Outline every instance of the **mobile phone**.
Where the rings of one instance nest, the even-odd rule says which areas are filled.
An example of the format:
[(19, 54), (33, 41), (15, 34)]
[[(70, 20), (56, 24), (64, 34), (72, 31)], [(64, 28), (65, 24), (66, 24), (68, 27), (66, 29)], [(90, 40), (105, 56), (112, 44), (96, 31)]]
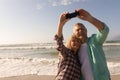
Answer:
[(68, 19), (76, 17), (78, 14), (79, 16), (79, 12), (74, 12), (66, 14), (66, 19)]

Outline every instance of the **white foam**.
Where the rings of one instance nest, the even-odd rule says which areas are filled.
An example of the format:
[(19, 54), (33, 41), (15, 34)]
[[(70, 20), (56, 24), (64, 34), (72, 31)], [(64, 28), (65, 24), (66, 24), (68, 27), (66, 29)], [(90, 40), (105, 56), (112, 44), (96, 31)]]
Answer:
[(57, 70), (56, 64), (57, 66), (57, 61), (53, 59), (52, 61), (52, 59), (50, 60), (45, 59), (31, 58), (1, 58), (0, 61), (0, 77), (16, 76), (21, 75), (33, 74), (42, 75), (55, 75)]
[(109, 70), (112, 75), (120, 74), (120, 62), (109, 62), (107, 63), (108, 65)]
[[(22, 58), (16, 57), (6, 57), (8, 58), (3, 57), (5, 58), (0, 58), (0, 77), (5, 77), (14, 76), (25, 75), (30, 74), (45, 75), (56, 75), (57, 71), (57, 67), (58, 61), (57, 57), (55, 60), (55, 58), (53, 59), (37, 58), (30, 58), (20, 57)], [(120, 74), (120, 62), (108, 62), (108, 66), (111, 74), (113, 75)]]

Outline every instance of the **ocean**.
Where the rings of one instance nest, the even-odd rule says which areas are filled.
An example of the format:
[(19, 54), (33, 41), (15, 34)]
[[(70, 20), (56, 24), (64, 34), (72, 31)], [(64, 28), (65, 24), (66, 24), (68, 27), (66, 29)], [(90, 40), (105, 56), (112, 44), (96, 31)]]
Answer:
[[(35, 43), (31, 44), (23, 44), (5, 45), (0, 45), (0, 77), (6, 77), (13, 76), (26, 75), (30, 74), (43, 75), (56, 75), (57, 73), (58, 55), (58, 53), (56, 49), (55, 48), (55, 44), (53, 43)], [(112, 75), (120, 74), (120, 44), (112, 43), (113, 44), (106, 43), (108, 44), (104, 44), (103, 48), (105, 52), (106, 57), (109, 70)]]

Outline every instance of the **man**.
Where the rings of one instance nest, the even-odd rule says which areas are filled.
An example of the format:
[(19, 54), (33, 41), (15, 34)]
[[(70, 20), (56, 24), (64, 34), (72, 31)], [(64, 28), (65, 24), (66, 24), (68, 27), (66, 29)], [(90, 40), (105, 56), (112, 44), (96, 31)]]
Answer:
[(83, 80), (110, 80), (110, 75), (107, 65), (105, 56), (104, 52), (102, 48), (102, 46), (104, 42), (105, 41), (109, 31), (109, 29), (106, 25), (106, 24), (97, 19), (90, 14), (90, 13), (83, 9), (79, 9), (81, 10), (75, 10), (78, 11), (80, 15), (76, 16), (80, 19), (87, 21), (92, 24), (97, 28), (99, 32), (97, 34), (93, 34), (91, 37), (87, 37), (87, 30), (83, 24), (81, 23), (77, 23), (75, 24), (73, 29), (73, 33), (75, 36), (80, 38), (82, 42), (82, 45), (81, 46), (78, 55), (79, 53), (79, 58), (81, 65), (81, 71), (83, 78)]

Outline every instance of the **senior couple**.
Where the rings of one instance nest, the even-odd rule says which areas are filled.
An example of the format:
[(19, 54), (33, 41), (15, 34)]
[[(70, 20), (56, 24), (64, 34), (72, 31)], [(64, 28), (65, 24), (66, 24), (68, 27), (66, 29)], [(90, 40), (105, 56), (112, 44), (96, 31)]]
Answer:
[(109, 29), (106, 24), (101, 21), (97, 19), (93, 16), (87, 11), (83, 9), (75, 10), (81, 15), (77, 15), (77, 18), (84, 20), (90, 23), (98, 29), (98, 33), (91, 35), (91, 37), (88, 37), (87, 34), (87, 28), (81, 23), (76, 23), (73, 28), (73, 34), (66, 43), (66, 45), (64, 45), (63, 40), (63, 33), (62, 33), (65, 23), (69, 21), (70, 19), (71, 18), (66, 18), (66, 15), (70, 13), (68, 13), (66, 12), (60, 15), (60, 18), (58, 24), (57, 32), (55, 36), (55, 37), (57, 48), (56, 48), (59, 52), (59, 57), (58, 72), (56, 76), (55, 80), (110, 80), (110, 74), (108, 69), (106, 60), (104, 52), (102, 47), (105, 40), (106, 40), (109, 30)]

